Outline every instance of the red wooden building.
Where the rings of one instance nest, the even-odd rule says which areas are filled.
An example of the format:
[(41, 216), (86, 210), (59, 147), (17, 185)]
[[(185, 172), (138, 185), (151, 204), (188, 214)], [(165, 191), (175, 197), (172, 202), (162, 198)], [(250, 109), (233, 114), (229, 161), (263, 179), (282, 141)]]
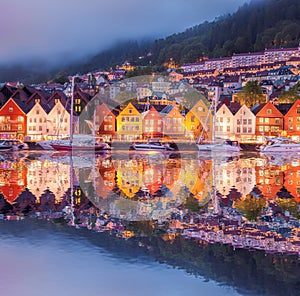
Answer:
[(19, 139), (23, 140), (26, 134), (27, 130), (27, 118), (26, 114), (28, 110), (28, 106), (19, 100), (10, 98), (3, 106), (0, 110), (0, 139)]

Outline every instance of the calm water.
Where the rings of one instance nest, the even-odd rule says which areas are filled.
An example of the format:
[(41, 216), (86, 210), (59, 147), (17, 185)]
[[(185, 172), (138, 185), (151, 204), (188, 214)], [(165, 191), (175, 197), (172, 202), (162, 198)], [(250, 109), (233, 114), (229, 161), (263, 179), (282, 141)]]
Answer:
[(299, 202), (300, 198), (300, 158), (290, 155), (271, 157), (255, 154), (242, 154), (238, 156), (225, 156), (184, 152), (171, 154), (119, 152), (97, 156), (86, 154), (71, 155), (63, 153), (38, 151), (34, 152), (2, 154), (0, 162), (0, 269), (1, 273), (0, 282), (3, 295), (162, 295), (298, 295), (300, 268)]

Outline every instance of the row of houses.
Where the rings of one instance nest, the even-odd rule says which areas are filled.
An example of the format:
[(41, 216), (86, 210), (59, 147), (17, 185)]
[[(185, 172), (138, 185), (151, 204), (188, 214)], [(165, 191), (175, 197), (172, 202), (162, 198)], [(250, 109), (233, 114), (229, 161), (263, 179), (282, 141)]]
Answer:
[[(78, 125), (80, 115), (87, 105), (93, 103), (94, 111), (89, 119), (94, 123), (94, 129), (104, 140), (109, 141), (113, 139), (131, 141), (139, 139), (169, 137), (174, 139), (195, 140), (199, 137), (211, 140), (214, 134), (217, 138), (237, 139), (243, 142), (263, 140), (263, 136), (277, 136), (281, 135), (290, 137), (295, 140), (300, 141), (300, 99), (293, 104), (274, 104), (270, 102), (254, 106), (251, 110), (245, 105), (241, 106), (238, 102), (232, 102), (226, 99), (218, 107), (214, 117), (211, 107), (206, 100), (199, 100), (191, 109), (187, 110), (173, 102), (166, 105), (146, 102), (137, 104), (129, 103), (125, 106), (112, 106), (100, 101), (97, 96), (92, 100), (76, 88), (74, 96), (74, 122)], [(66, 136), (70, 134), (70, 101), (63, 92), (57, 91), (47, 96), (37, 90), (24, 88), (17, 90), (11, 94), (9, 99), (2, 98), (5, 102), (0, 109), (0, 137), (26, 139), (38, 141), (44, 139), (50, 139), (54, 136)], [(2, 89), (0, 93), (5, 98), (9, 89)]]
[(299, 62), (300, 54), (300, 45), (296, 48), (285, 48), (271, 49), (267, 49), (263, 52), (243, 53), (238, 54), (234, 54), (230, 57), (218, 58), (205, 60), (201, 62), (195, 63), (191, 63), (182, 65), (181, 68), (185, 73), (192, 72), (202, 71), (217, 70), (223, 70), (227, 68), (234, 68), (251, 66), (256, 65), (262, 65), (276, 62), (281, 61), (286, 61), (297, 58)]

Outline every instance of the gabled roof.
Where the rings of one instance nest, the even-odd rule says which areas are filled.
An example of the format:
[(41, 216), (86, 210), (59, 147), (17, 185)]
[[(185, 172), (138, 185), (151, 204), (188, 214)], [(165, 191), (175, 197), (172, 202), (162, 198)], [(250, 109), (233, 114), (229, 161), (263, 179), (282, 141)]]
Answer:
[(261, 104), (258, 104), (254, 105), (251, 109), (252, 112), (255, 116), (260, 110), (261, 112), (262, 108), (267, 104), (265, 103)]
[(160, 112), (161, 115), (164, 116), (165, 116), (173, 110), (174, 106), (172, 105), (167, 105), (167, 106), (163, 108)]
[(288, 111), (289, 111), (293, 104), (291, 103), (282, 103), (284, 104), (280, 104), (276, 105), (276, 108), (284, 115), (286, 115)]

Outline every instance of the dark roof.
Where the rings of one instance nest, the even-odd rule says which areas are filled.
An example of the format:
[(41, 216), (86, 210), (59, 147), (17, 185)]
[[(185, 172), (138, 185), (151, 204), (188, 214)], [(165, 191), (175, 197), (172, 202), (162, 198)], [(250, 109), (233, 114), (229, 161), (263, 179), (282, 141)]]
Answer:
[(252, 112), (255, 116), (260, 110), (261, 112), (262, 108), (267, 104), (265, 103), (261, 104), (258, 104), (254, 105), (251, 109)]
[(26, 103), (21, 100), (17, 98), (12, 98), (12, 99), (18, 106), (23, 112), (27, 114), (30, 110), (31, 109)]
[(275, 105), (278, 110), (284, 115), (286, 115), (286, 114), (292, 106), (294, 104), (290, 103), (285, 103), (281, 104)]

